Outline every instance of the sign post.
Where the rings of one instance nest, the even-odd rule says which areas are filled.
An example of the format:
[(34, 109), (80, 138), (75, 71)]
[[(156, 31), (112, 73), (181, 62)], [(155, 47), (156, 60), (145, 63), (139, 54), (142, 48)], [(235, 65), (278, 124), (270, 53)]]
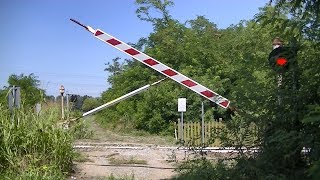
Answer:
[(8, 105), (10, 110), (13, 111), (14, 108), (20, 108), (20, 87), (16, 86), (14, 86), (9, 90), (8, 99)]
[(201, 114), (201, 121), (202, 119), (201, 124), (201, 131), (202, 139), (201, 137), (202, 141), (203, 146), (205, 142), (204, 141), (204, 103), (202, 100)]
[(65, 89), (63, 85), (61, 85), (59, 91), (61, 95), (61, 105), (62, 119), (64, 119), (64, 102), (63, 101), (64, 99), (63, 95), (65, 91)]
[(20, 100), (21, 102), (20, 95), (20, 87), (14, 86), (11, 88), (10, 88), (8, 96), (8, 105), (10, 112), (11, 110), (12, 124), (14, 123), (14, 115), (13, 117), (14, 109), (16, 108), (20, 108)]
[(184, 134), (183, 132), (184, 128), (183, 121), (183, 112), (186, 112), (186, 98), (178, 98), (178, 112), (181, 112), (181, 117), (180, 128), (181, 136), (180, 134), (180, 138), (183, 142), (184, 139), (183, 134)]

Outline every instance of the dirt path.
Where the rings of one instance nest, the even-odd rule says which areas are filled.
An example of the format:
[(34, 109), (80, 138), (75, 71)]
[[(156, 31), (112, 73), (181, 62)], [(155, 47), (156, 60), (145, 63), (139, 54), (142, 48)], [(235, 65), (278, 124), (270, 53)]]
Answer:
[[(75, 172), (69, 179), (125, 179), (141, 179), (145, 180), (160, 179), (171, 179), (178, 174), (174, 170), (178, 163), (201, 156), (194, 151), (184, 147), (179, 147), (173, 144), (173, 139), (169, 140), (158, 136), (133, 136), (120, 134), (101, 128), (91, 117), (84, 120), (90, 125), (90, 129), (94, 132), (92, 139), (79, 140), (74, 143), (74, 149), (79, 152), (81, 156), (74, 163)], [(219, 159), (223, 159), (237, 156), (238, 151), (233, 148), (222, 148), (211, 147), (204, 149), (206, 158), (216, 163)]]
[(81, 153), (82, 159), (80, 162), (74, 162), (75, 166), (75, 172), (70, 179), (107, 179), (111, 177), (126, 179), (171, 179), (176, 173), (174, 172), (176, 161), (184, 159), (185, 155), (184, 151), (177, 151), (177, 147), (169, 143), (164, 139), (156, 136), (146, 137), (135, 137), (117, 134), (99, 127), (92, 119), (86, 119), (91, 125), (92, 130), (94, 130), (94, 135), (93, 139), (87, 140), (80, 140), (75, 143), (74, 148)]
[[(143, 146), (120, 146), (116, 145), (112, 146), (110, 144), (106, 146), (103, 145), (79, 148), (78, 151), (85, 155), (86, 159), (84, 162), (76, 162), (77, 172), (75, 177), (78, 179), (100, 179), (98, 178), (113, 176), (117, 178), (125, 178), (132, 179), (133, 176), (135, 180), (136, 179), (168, 179), (172, 178), (175, 174), (174, 170), (175, 166), (175, 160), (177, 153), (173, 150), (169, 148), (162, 149), (157, 147)], [(183, 156), (182, 151), (178, 155)]]

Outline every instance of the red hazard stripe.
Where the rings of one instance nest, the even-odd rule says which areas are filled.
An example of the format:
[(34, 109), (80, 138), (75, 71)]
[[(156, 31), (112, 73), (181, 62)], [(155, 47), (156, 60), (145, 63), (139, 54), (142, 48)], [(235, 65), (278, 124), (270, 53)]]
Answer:
[(229, 103), (230, 102), (226, 100), (220, 103), (218, 103), (224, 107), (227, 107)]
[(200, 93), (209, 98), (210, 98), (216, 95), (216, 94), (213, 93), (213, 92), (206, 90), (207, 91), (200, 92)]
[(148, 59), (144, 60), (144, 62), (151, 66), (158, 64), (160, 64), (154, 60), (150, 58), (151, 59)]
[(133, 56), (138, 54), (140, 53), (136, 50), (132, 48), (125, 50), (124, 51)]
[(163, 71), (162, 72), (169, 76), (173, 76), (178, 74), (170, 69), (168, 69)]
[(197, 85), (197, 84), (190, 80), (187, 80), (180, 82), (186, 85), (186, 86), (191, 87)]
[(95, 32), (95, 36), (100, 36), (98, 35), (104, 34), (104, 33), (98, 30)]
[(113, 38), (106, 41), (107, 42), (112, 45), (115, 46), (119, 44), (121, 44), (121, 42)]

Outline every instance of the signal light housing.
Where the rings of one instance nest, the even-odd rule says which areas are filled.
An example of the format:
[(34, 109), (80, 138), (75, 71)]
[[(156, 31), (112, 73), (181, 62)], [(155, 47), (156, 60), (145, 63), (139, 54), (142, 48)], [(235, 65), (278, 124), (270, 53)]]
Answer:
[(269, 55), (268, 61), (269, 59), (269, 64), (272, 68), (274, 70), (279, 73), (283, 73), (290, 68), (290, 64), (292, 64), (294, 60), (295, 53), (292, 48), (288, 47), (284, 47), (280, 46), (280, 47), (275, 48)]

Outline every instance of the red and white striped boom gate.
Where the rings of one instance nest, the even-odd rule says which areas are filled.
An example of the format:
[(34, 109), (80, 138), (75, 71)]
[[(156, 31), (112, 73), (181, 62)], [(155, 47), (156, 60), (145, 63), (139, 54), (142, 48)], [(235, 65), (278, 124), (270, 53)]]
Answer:
[(142, 63), (151, 68), (182, 85), (202, 96), (224, 108), (228, 108), (230, 101), (213, 91), (198, 83), (175, 70), (171, 68), (149, 56), (132, 47), (118, 39), (106, 33), (99, 29), (95, 30), (89, 26), (86, 26), (73, 19), (69, 19), (72, 21), (81, 26), (93, 34), (97, 38), (102, 41), (123, 52)]

